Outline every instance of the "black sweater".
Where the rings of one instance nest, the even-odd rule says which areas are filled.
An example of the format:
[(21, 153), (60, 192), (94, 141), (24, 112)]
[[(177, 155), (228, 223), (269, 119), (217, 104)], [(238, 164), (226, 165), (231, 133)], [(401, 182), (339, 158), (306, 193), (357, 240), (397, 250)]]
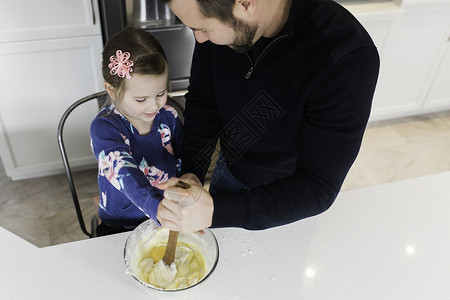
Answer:
[(214, 195), (213, 227), (240, 227), (250, 229), (262, 229), (282, 225), (321, 213), (329, 208), (334, 201), (349, 169), (357, 155), (368, 119), (379, 68), (379, 57), (376, 48), (367, 32), (351, 14), (339, 5), (330, 1), (293, 0), (288, 21), (282, 31), (273, 39), (260, 39), (247, 54), (238, 53), (226, 46), (219, 46), (208, 42), (196, 44), (192, 65), (190, 83), (186, 97), (184, 143), (182, 152), (183, 172), (193, 172), (203, 181), (216, 140), (219, 136), (224, 159), (229, 163), (231, 172), (250, 189), (238, 193)]

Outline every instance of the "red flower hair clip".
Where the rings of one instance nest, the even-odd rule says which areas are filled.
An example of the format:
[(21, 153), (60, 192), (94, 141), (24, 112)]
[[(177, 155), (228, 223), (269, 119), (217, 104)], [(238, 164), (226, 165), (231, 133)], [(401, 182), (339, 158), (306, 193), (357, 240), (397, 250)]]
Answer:
[(127, 77), (125, 78), (130, 79), (132, 76), (129, 74), (134, 70), (131, 68), (133, 65), (133, 61), (129, 60), (130, 56), (129, 52), (122, 52), (121, 50), (117, 50), (116, 55), (112, 55), (110, 58), (110, 62), (111, 62), (108, 66), (110, 69), (110, 74), (113, 75), (117, 75), (122, 78)]

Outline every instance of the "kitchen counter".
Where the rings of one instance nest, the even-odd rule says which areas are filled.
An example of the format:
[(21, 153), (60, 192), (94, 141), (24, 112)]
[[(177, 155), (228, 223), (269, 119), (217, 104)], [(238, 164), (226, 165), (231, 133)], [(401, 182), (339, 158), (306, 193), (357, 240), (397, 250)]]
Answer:
[[(288, 225), (262, 231), (248, 231), (240, 229), (214, 229), (220, 248), (220, 256), (217, 268), (203, 284), (193, 289), (186, 299), (353, 299), (406, 299), (410, 300), (437, 299), (450, 300), (450, 172), (429, 176), (344, 192), (339, 195), (334, 205), (323, 214)], [(81, 241), (43, 248), (38, 248), (0, 227), (0, 295), (5, 299), (150, 299), (131, 277), (124, 272), (123, 247), (129, 233)]]

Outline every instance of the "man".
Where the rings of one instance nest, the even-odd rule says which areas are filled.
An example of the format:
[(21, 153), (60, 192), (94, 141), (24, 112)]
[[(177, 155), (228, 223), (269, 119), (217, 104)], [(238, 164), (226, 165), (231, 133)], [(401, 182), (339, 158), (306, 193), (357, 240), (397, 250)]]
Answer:
[[(263, 229), (289, 223), (324, 212), (332, 205), (349, 170), (357, 155), (370, 112), (371, 104), (379, 69), (378, 53), (369, 35), (353, 16), (339, 5), (331, 1), (297, 0), (169, 0), (170, 8), (184, 24), (192, 29), (197, 40), (192, 63), (190, 83), (186, 97), (185, 124), (183, 152), (183, 180), (191, 184), (192, 188), (185, 190), (173, 187), (178, 179), (174, 178), (160, 187), (166, 192), (158, 216), (161, 224), (173, 230), (192, 231), (208, 227), (240, 227), (248, 229)], [(210, 193), (200, 188), (210, 161), (210, 156), (218, 138), (221, 146), (221, 156), (211, 182)]]

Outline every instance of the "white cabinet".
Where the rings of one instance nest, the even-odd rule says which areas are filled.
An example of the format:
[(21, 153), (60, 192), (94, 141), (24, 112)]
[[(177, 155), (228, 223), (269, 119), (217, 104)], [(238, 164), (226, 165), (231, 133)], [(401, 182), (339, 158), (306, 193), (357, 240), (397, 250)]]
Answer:
[[(17, 179), (53, 174), (63, 170), (56, 137), (56, 131), (61, 115), (75, 100), (102, 89), (102, 81), (100, 72), (102, 44), (97, 5), (89, 0), (67, 0), (63, 1), (53, 0), (38, 1), (26, 0), (2, 0), (0, 6), (0, 47), (2, 94), (0, 98), (0, 155), (8, 176)], [(84, 165), (94, 161), (89, 149), (89, 124), (95, 114), (95, 106), (71, 117), (66, 124), (70, 127), (65, 132), (70, 148), (74, 148), (72, 159), (75, 165)]]
[(447, 63), (442, 58), (443, 48), (448, 42), (450, 23), (450, 0), (405, 0), (401, 1), (375, 1), (370, 11), (368, 5), (358, 4), (350, 4), (346, 6), (365, 27), (371, 35), (379, 50), (381, 63), (379, 78), (373, 101), (371, 121), (423, 113), (443, 109), (450, 109), (449, 103), (442, 99), (448, 99), (450, 95), (448, 87), (450, 83), (448, 79), (448, 67), (441, 67), (439, 63)]
[(433, 63), (439, 51), (447, 31), (450, 14), (440, 11), (430, 11), (422, 7), (421, 11), (409, 12), (405, 10), (402, 16), (391, 29), (385, 50), (382, 55), (382, 65), (380, 73), (379, 85), (373, 107), (373, 115), (384, 117), (407, 115), (421, 111), (425, 100), (423, 94), (429, 83), (429, 79), (433, 72)]
[(42, 0), (38, 1), (28, 0), (0, 0), (0, 43), (19, 41), (48, 39), (58, 37), (68, 37), (92, 35), (101, 35), (101, 31), (97, 1), (95, 0)]
[(448, 38), (443, 48), (444, 48), (442, 59), (438, 60), (438, 69), (436, 73), (432, 78), (432, 84), (428, 94), (427, 99), (425, 103), (425, 108), (429, 109), (445, 107), (450, 108), (450, 29), (448, 33)]

